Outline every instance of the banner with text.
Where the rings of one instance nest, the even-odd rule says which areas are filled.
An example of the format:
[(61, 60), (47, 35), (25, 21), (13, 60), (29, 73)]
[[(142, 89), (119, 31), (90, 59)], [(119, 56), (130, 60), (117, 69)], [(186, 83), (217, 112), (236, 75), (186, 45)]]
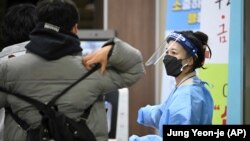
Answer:
[[(203, 66), (207, 69), (198, 69), (197, 72), (198, 76), (209, 84), (208, 87), (213, 97), (214, 101), (214, 111), (213, 124), (226, 124), (227, 102), (228, 71), (229, 37), (230, 10), (230, 0), (168, 0), (167, 3), (166, 26), (165, 36), (166, 36), (171, 32), (175, 30), (179, 31), (184, 30), (191, 30), (195, 31), (199, 30), (205, 33), (209, 36), (209, 40), (208, 44), (212, 51), (212, 59), (206, 59), (205, 66)], [(162, 89), (162, 102), (167, 98), (175, 84), (174, 85), (174, 80), (172, 77), (166, 76), (165, 68), (163, 66)]]

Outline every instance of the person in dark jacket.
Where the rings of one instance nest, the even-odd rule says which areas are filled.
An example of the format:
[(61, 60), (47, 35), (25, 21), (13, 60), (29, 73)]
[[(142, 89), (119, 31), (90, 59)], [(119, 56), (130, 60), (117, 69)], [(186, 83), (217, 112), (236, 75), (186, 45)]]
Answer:
[[(30, 42), (26, 45), (27, 53), (21, 56), (10, 59), (0, 64), (0, 85), (10, 91), (24, 94), (32, 98), (36, 99), (45, 103), (58, 94), (65, 88), (74, 82), (87, 72), (91, 63), (89, 59), (83, 58), (86, 68), (82, 64), (82, 60), (80, 42), (76, 34), (78, 30), (77, 23), (79, 20), (79, 15), (76, 7), (72, 1), (68, 0), (44, 0), (39, 2), (36, 9), (38, 17), (38, 22), (30, 35)], [(108, 131), (105, 107), (104, 106), (104, 94), (117, 89), (130, 86), (136, 83), (145, 73), (141, 52), (127, 43), (117, 38), (114, 38), (106, 43), (101, 49), (93, 54), (100, 57), (93, 62), (102, 64), (102, 70), (106, 70), (102, 74), (95, 72), (71, 89), (57, 101), (58, 109), (67, 116), (73, 119), (78, 119), (85, 109), (92, 105), (87, 124), (90, 129), (93, 133), (98, 141), (108, 141)], [(0, 91), (0, 108), (9, 106), (17, 116), (28, 123), (32, 129), (40, 125), (41, 117), (36, 108), (30, 104)], [(12, 130), (4, 130), (4, 140), (13, 141), (26, 141), (26, 131), (19, 127), (10, 125)]]
[[(20, 4), (14, 5), (9, 8), (4, 16), (3, 20), (1, 24), (1, 37), (3, 38), (0, 39), (4, 46), (3, 50), (0, 53), (0, 63), (10, 58), (19, 56), (25, 54), (26, 51), (25, 46), (29, 41), (29, 34), (33, 29), (34, 28), (37, 21), (37, 16), (35, 10), (35, 5), (27, 3), (23, 3), (25, 4)], [(3, 108), (1, 109), (0, 110), (0, 141), (4, 140), (3, 139), (3, 137), (4, 119), (8, 120), (8, 123), (15, 124), (15, 120), (14, 122), (11, 117), (7, 114), (5, 114), (5, 109)], [(8, 130), (8, 125), (5, 125), (5, 129)]]
[(8, 9), (3, 18), (3, 20), (1, 24), (1, 42), (3, 43), (3, 47), (5, 48), (9, 46), (27, 41), (29, 41), (29, 35), (35, 26), (37, 22), (37, 17), (35, 9), (35, 5), (28, 3), (24, 3), (22, 4), (17, 4), (10, 7)]

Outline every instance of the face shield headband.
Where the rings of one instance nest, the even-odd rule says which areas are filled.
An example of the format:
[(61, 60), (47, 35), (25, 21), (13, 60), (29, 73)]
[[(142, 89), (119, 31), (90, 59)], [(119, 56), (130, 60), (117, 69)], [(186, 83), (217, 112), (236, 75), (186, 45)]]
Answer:
[(167, 37), (166, 41), (167, 39), (167, 43), (168, 42), (172, 40), (177, 42), (181, 44), (187, 51), (192, 57), (198, 57), (197, 54), (198, 49), (197, 48), (190, 40), (186, 38), (181, 34), (177, 32), (173, 32)]
[[(146, 66), (155, 65), (159, 62), (159, 60), (165, 56), (168, 49), (172, 46), (177, 42), (183, 46), (191, 56), (199, 57), (197, 55), (197, 53), (198, 49), (196, 47), (191, 41), (186, 38), (181, 34), (177, 32), (173, 32), (168, 35), (168, 36), (155, 51), (151, 56), (146, 62), (145, 64)], [(168, 44), (170, 40), (173, 41), (171, 44)]]

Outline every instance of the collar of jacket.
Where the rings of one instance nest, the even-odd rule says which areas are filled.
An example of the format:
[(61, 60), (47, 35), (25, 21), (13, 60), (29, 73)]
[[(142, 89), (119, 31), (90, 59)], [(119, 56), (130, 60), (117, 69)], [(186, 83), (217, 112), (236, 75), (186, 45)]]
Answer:
[(52, 29), (46, 28), (45, 23), (38, 23), (37, 25), (31, 33), (30, 36), (30, 41), (25, 47), (28, 51), (29, 52), (36, 54), (41, 57), (48, 60), (55, 60), (67, 55), (78, 54), (76, 53), (81, 53), (82, 49), (80, 46), (80, 42), (78, 36), (70, 32), (63, 30), (56, 31)]

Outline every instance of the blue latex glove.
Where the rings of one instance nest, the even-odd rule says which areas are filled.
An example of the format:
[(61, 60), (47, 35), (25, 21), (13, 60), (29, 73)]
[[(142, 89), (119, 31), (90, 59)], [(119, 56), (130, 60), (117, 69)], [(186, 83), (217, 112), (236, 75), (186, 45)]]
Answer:
[(130, 135), (129, 141), (162, 141), (163, 140), (161, 136), (155, 135), (148, 135), (140, 137), (136, 135), (132, 135), (131, 137)]

